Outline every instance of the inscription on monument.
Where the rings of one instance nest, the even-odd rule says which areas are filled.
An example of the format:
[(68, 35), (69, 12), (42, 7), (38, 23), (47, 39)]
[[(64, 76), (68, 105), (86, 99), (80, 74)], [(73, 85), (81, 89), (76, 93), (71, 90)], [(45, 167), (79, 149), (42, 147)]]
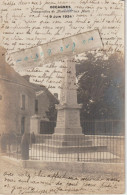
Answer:
[(62, 111), (58, 112), (57, 122), (57, 126), (62, 127), (63, 127), (65, 121), (64, 114), (64, 110), (60, 110)]
[(79, 119), (78, 114), (79, 116), (79, 111), (75, 110), (77, 111), (68, 111), (68, 116), (69, 126), (74, 126), (72, 127), (76, 126), (79, 126)]

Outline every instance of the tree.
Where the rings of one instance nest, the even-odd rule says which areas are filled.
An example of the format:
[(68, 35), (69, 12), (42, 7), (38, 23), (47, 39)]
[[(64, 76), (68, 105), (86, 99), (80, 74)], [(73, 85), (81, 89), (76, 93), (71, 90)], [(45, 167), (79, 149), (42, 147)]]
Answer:
[[(76, 69), (76, 75), (78, 79), (78, 91), (77, 89), (78, 97), (78, 103), (82, 103), (83, 105), (82, 109), (81, 110), (81, 120), (109, 119), (123, 119), (124, 117), (124, 63), (124, 59), (122, 55), (118, 53), (115, 53), (111, 55), (106, 58), (104, 54), (97, 56), (96, 54), (88, 53), (87, 52), (86, 57), (88, 59), (80, 61), (81, 62), (77, 64)], [(51, 104), (46, 114), (50, 121), (56, 121), (57, 114), (57, 110), (55, 108), (55, 104)]]
[(51, 121), (56, 121), (57, 117), (57, 110), (55, 108), (55, 102), (54, 104), (50, 104), (47, 112), (46, 111), (46, 115), (50, 122)]
[(79, 77), (78, 86), (78, 103), (83, 103), (83, 106), (81, 110), (81, 116), (82, 118), (91, 120), (94, 119), (119, 119), (124, 117), (124, 61), (123, 56), (117, 53), (113, 54), (106, 59), (105, 59), (103, 55), (102, 55), (98, 57), (97, 58), (95, 54), (87, 53), (87, 60), (81, 62), (81, 64), (78, 64), (76, 68), (77, 70), (77, 77)]

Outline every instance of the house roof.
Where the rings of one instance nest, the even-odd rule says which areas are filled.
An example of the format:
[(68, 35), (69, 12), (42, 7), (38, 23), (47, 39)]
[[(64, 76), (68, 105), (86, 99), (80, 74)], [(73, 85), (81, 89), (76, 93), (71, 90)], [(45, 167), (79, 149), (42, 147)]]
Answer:
[[(0, 47), (0, 81), (1, 79), (11, 83), (19, 84), (20, 85), (31, 88), (36, 92), (45, 91), (43, 92), (49, 93), (47, 94), (51, 96), (50, 97), (55, 99), (55, 100), (57, 104), (58, 100), (45, 86), (32, 83), (31, 84), (28, 80), (27, 74), (26, 76), (22, 76), (15, 71), (10, 65), (6, 63), (5, 58), (5, 54), (6, 50), (4, 48)], [(40, 95), (42, 94), (41, 92)]]
[(28, 82), (14, 70), (11, 66), (7, 64), (5, 60), (5, 56), (3, 52), (4, 51), (0, 46), (0, 79), (7, 81), (11, 83), (13, 83), (29, 87), (31, 87), (30, 83)]
[(55, 103), (59, 103), (59, 101), (47, 88), (43, 85), (39, 85), (34, 83), (30, 83), (32, 87), (33, 85), (34, 88), (37, 95), (38, 93), (38, 96), (41, 96), (43, 93), (42, 92), (48, 93), (46, 94), (49, 95), (52, 101), (53, 98), (55, 102)]

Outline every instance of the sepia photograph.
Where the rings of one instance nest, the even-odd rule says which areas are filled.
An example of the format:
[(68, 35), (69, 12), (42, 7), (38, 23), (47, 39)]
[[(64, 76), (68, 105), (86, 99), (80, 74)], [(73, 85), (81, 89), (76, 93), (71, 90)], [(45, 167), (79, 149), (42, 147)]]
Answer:
[(125, 48), (125, 0), (7, 0), (0, 0), (0, 195), (18, 195), (22, 194), (26, 195), (53, 194), (125, 194), (125, 56), (124, 52)]

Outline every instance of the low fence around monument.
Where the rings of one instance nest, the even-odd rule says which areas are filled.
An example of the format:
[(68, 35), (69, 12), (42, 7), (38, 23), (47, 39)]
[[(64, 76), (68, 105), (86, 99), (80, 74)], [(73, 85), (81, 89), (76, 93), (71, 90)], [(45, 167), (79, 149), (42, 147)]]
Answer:
[(69, 136), (68, 136), (66, 141), (62, 140), (61, 136), (55, 135), (53, 137), (49, 138), (50, 137), (45, 138), (42, 136), (36, 136), (36, 143), (32, 144), (29, 153), (29, 158), (32, 160), (36, 160), (57, 161), (69, 161), (90, 162), (115, 162), (115, 163), (119, 162), (124, 162), (124, 138), (123, 136), (119, 136), (93, 135), (84, 135), (83, 137)]
[[(27, 139), (28, 144), (26, 150), (28, 150), (28, 159), (34, 160), (55, 161), (68, 161), (91, 162), (116, 162), (114, 163), (120, 162), (124, 162), (124, 149), (125, 145), (124, 126), (124, 121), (98, 121), (94, 122), (86, 121), (82, 131), (86, 132), (85, 135), (79, 136), (67, 136), (67, 138), (62, 138), (61, 136), (53, 134), (42, 134), (34, 135), (34, 140), (30, 135), (28, 141)], [(18, 159), (23, 159), (22, 153), (24, 149), (22, 148), (21, 144), (22, 136), (15, 136), (10, 134), (8, 135), (4, 134), (1, 138), (2, 138), (0, 142), (1, 148), (1, 154)]]
[[(34, 143), (29, 143), (29, 147), (24, 150), (28, 150), (29, 156), (30, 157), (26, 159), (34, 160), (55, 161), (62, 161), (62, 162), (66, 161), (91, 162), (99, 162), (112, 163), (110, 162), (119, 163), (124, 162), (124, 142), (125, 144), (124, 136), (118, 136), (96, 135), (83, 135), (83, 137), (68, 136), (67, 140), (62, 140), (61, 136), (49, 135), (37, 135), (36, 134)], [(6, 151), (3, 154), (13, 158), (19, 159), (23, 159), (21, 150), (22, 150), (21, 146), (21, 142), (18, 137), (18, 141), (16, 138), (15, 142), (11, 143), (7, 143)]]
[(10, 157), (16, 158), (17, 159), (21, 159), (21, 142), (22, 136), (20, 135), (16, 136), (18, 135), (10, 134), (4, 134), (0, 136), (0, 152), (1, 154), (6, 156), (6, 155)]

